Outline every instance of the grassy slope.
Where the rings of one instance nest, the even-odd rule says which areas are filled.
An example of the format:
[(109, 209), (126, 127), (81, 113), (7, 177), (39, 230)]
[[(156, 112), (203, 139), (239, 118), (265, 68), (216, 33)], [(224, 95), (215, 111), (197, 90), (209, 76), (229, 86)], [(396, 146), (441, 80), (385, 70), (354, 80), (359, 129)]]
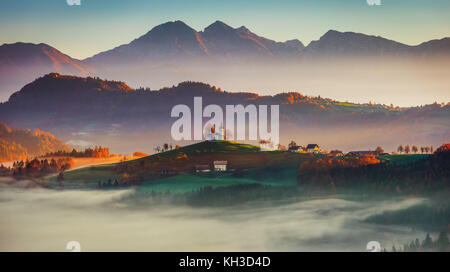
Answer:
[[(125, 173), (131, 176), (139, 177), (139, 180), (143, 181), (143, 186), (150, 186), (149, 182), (165, 191), (166, 187), (157, 184), (168, 184), (172, 183), (177, 187), (182, 182), (190, 183), (193, 188), (198, 188), (199, 184), (204, 182), (204, 186), (241, 182), (263, 182), (267, 184), (295, 184), (298, 166), (303, 161), (313, 159), (313, 155), (279, 151), (271, 152), (260, 152), (258, 147), (252, 145), (230, 142), (202, 142), (173, 150), (122, 163), (95, 166), (67, 171), (64, 175), (64, 188), (77, 187), (92, 188), (96, 186), (98, 181), (104, 182), (110, 179), (120, 179)], [(212, 169), (214, 160), (228, 160), (228, 169), (234, 169), (233, 176), (218, 176), (214, 173), (207, 175), (197, 175), (193, 174), (196, 164), (209, 164)], [(170, 170), (176, 177), (167, 177), (160, 174), (162, 170)], [(48, 177), (49, 185), (55, 185), (57, 177)]]
[[(117, 174), (113, 172), (115, 164), (104, 164), (100, 165), (85, 167), (81, 168), (67, 171), (64, 174), (64, 188), (94, 188), (97, 184), (98, 181), (106, 181), (109, 179), (119, 179), (122, 175)], [(55, 186), (59, 186), (56, 181), (58, 175), (53, 175), (46, 178), (47, 184), (52, 187)]]
[(403, 164), (412, 163), (426, 158), (431, 155), (429, 154), (401, 154), (393, 155), (390, 154), (386, 155), (382, 155), (378, 157), (381, 159), (390, 162), (398, 164)]
[[(94, 166), (68, 171), (64, 174), (64, 188), (93, 188), (97, 185), (98, 181), (105, 182), (109, 179), (120, 180), (125, 174), (136, 178), (142, 182), (142, 190), (149, 192), (153, 190), (158, 192), (175, 191), (183, 192), (195, 190), (205, 186), (213, 187), (245, 183), (260, 183), (268, 185), (296, 185), (298, 168), (302, 162), (322, 157), (324, 155), (316, 155), (287, 152), (285, 151), (261, 152), (258, 147), (252, 145), (230, 142), (202, 142), (165, 152), (122, 163)], [(220, 173), (194, 174), (195, 165), (202, 164), (209, 164), (212, 169), (214, 160), (228, 160), (228, 168), (235, 171), (224, 174)], [(419, 160), (430, 155), (383, 155), (381, 159), (395, 163), (402, 164)], [(56, 185), (56, 175), (47, 179), (50, 185)], [(171, 172), (170, 176), (161, 175), (162, 170), (167, 170)]]

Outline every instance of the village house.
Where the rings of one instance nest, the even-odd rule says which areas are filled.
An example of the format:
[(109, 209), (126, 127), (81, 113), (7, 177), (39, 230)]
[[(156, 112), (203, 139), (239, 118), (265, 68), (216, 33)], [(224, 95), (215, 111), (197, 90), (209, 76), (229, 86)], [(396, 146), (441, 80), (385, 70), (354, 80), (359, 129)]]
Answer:
[(290, 152), (301, 152), (303, 151), (303, 147), (301, 146), (290, 146), (289, 149)]
[(320, 149), (318, 145), (316, 144), (308, 144), (306, 148), (306, 150), (308, 153), (312, 153), (316, 154), (320, 152)]
[(227, 161), (214, 161), (214, 171), (227, 171)]
[(344, 153), (342, 151), (338, 150), (332, 150), (329, 154), (336, 157), (344, 156)]

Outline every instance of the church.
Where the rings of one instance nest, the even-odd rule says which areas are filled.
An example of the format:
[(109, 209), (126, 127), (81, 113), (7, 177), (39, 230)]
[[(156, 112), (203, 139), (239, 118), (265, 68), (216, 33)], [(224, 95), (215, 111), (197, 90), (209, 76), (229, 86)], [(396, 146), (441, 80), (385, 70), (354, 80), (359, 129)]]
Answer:
[(217, 132), (215, 124), (214, 124), (205, 135), (205, 139), (208, 141), (222, 141), (226, 140), (225, 131), (224, 127), (222, 125), (218, 131)]

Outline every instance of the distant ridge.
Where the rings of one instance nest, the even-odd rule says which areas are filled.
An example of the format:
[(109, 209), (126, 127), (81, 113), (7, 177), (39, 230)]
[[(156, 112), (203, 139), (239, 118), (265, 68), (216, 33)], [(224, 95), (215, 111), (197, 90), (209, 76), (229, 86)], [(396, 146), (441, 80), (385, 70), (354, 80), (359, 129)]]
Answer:
[(93, 70), (93, 69), (81, 61), (73, 58), (46, 44), (42, 43), (38, 44), (17, 42), (13, 44), (4, 44), (0, 46), (0, 69), (3, 71), (7, 71), (7, 65), (14, 65), (17, 71), (24, 73), (35, 73), (35, 68), (44, 69), (48, 71), (52, 71), (84, 76)]
[(91, 65), (76, 59), (75, 59), (44, 43), (36, 44), (19, 42), (12, 44), (4, 44), (0, 46), (0, 101), (6, 98), (4, 94), (13, 91), (39, 76), (51, 72), (57, 72), (81, 76), (85, 76), (96, 71)]
[[(358, 104), (338, 101), (326, 98), (309, 96), (296, 92), (286, 92), (273, 95), (263, 95), (247, 92), (229, 92), (206, 83), (185, 81), (175, 86), (154, 90), (141, 88), (133, 89), (123, 82), (104, 80), (98, 78), (67, 76), (53, 73), (37, 79), (12, 95), (8, 102), (0, 104), (0, 121), (20, 127), (35, 128), (50, 130), (65, 141), (72, 140), (81, 140), (92, 142), (101, 139), (103, 144), (113, 147), (131, 145), (140, 139), (146, 143), (153, 141), (170, 141), (170, 125), (176, 120), (170, 116), (174, 105), (183, 104), (193, 109), (193, 100), (195, 96), (202, 96), (203, 105), (216, 104), (223, 108), (227, 105), (280, 105), (280, 135), (283, 142), (297, 138), (325, 145), (339, 146), (344, 149), (348, 146), (365, 148), (372, 146), (374, 137), (389, 147), (406, 142), (412, 137), (419, 142), (430, 142), (438, 145), (447, 140), (450, 131), (447, 124), (450, 113), (450, 105), (433, 104), (420, 107), (398, 108), (386, 105), (374, 104)], [(335, 135), (346, 135), (344, 139)]]
[(435, 54), (450, 54), (450, 47), (449, 38), (426, 42), (416, 46), (411, 46), (381, 37), (352, 32), (341, 32), (334, 30), (330, 30), (317, 41), (313, 41), (306, 47), (297, 39), (289, 40), (285, 42), (277, 42), (257, 35), (244, 26), (235, 29), (221, 21), (217, 21), (208, 26), (202, 31), (198, 32), (180, 20), (166, 23), (156, 26), (144, 35), (132, 42), (98, 54), (85, 60), (94, 63), (113, 63), (115, 58), (124, 60), (135, 57), (143, 58), (166, 57), (176, 56), (181, 57), (195, 56), (200, 57), (238, 58), (245, 57), (279, 57), (300, 58), (304, 56), (310, 57), (313, 55), (318, 57), (329, 56), (383, 56), (412, 54), (431, 56)]
[(372, 36), (364, 34), (352, 32), (341, 32), (334, 30), (330, 30), (317, 41), (313, 41), (306, 47), (305, 52), (306, 55), (316, 54), (322, 57), (327, 56), (350, 56), (373, 55), (377, 56), (390, 55), (395, 55), (404, 54), (413, 47), (395, 41), (389, 40), (379, 36)]

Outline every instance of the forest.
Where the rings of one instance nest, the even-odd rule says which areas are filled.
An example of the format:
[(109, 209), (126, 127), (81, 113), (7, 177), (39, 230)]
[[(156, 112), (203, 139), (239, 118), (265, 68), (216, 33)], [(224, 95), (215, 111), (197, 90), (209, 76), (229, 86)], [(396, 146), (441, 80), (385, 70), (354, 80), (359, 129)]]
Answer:
[(14, 162), (12, 167), (6, 167), (1, 164), (0, 167), (0, 176), (10, 176), (17, 179), (32, 178), (40, 178), (52, 174), (56, 173), (60, 173), (58, 177), (58, 181), (61, 181), (63, 174), (61, 173), (74, 167), (74, 161), (70, 158), (64, 157), (66, 158), (53, 159), (38, 159), (36, 158), (30, 161), (29, 160), (23, 161), (23, 160)]

